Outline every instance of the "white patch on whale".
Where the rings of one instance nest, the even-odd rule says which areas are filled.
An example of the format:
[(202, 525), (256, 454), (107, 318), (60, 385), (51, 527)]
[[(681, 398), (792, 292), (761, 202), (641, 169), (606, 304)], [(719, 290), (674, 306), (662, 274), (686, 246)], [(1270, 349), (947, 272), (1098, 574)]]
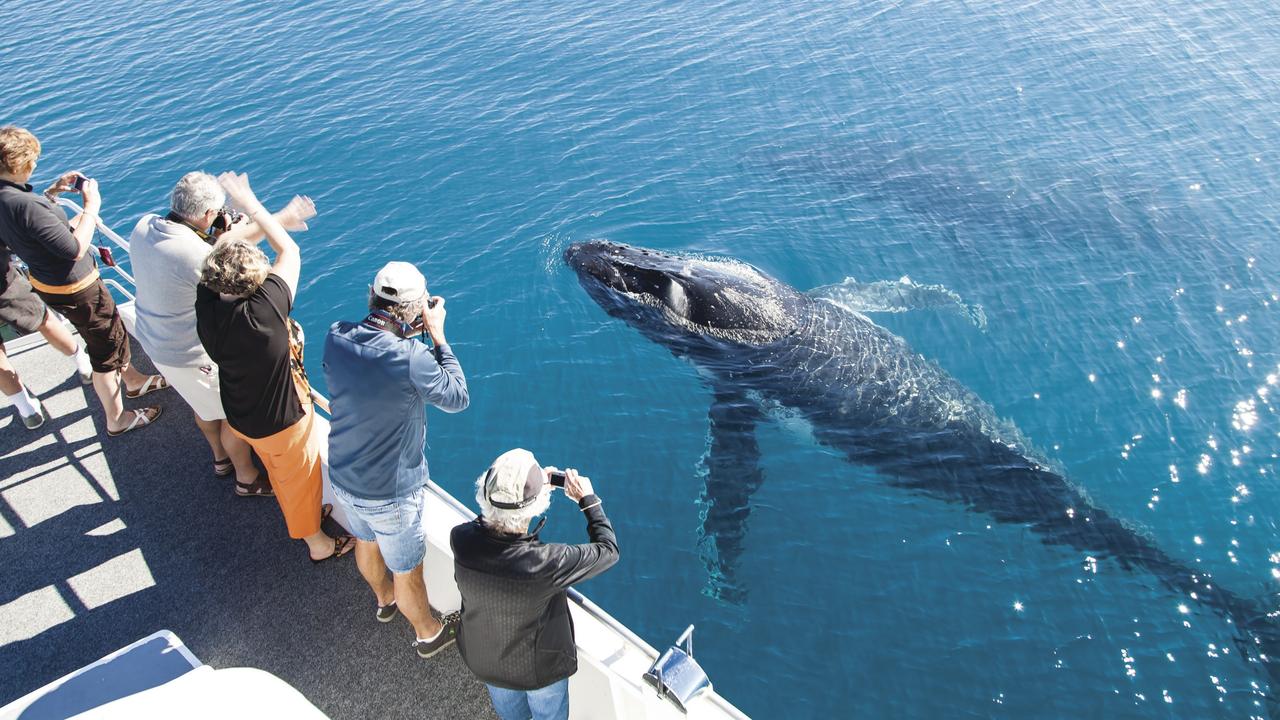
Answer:
[(900, 313), (914, 310), (935, 309), (951, 310), (960, 314), (984, 332), (987, 326), (987, 317), (981, 305), (966, 303), (961, 296), (943, 285), (933, 284), (918, 284), (906, 275), (896, 281), (879, 281), (863, 283), (849, 277), (838, 283), (817, 288), (808, 293), (812, 297), (860, 314), (881, 312)]

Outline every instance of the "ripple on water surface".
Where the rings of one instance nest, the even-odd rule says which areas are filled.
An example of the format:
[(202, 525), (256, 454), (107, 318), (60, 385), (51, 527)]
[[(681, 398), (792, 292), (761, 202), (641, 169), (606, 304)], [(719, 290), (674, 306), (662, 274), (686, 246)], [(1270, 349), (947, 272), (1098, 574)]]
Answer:
[[(471, 380), (473, 406), (463, 415), (430, 417), (432, 475), (462, 499), (487, 460), (513, 444), (532, 448), (548, 463), (579, 466), (594, 477), (618, 525), (625, 561), (585, 591), (655, 643), (698, 622), (700, 658), (720, 690), (755, 717), (1179, 717), (1260, 715), (1268, 675), (1239, 654), (1239, 628), (1100, 553), (1044, 547), (1028, 530), (900, 489), (824, 447), (796, 420), (773, 416), (759, 428), (765, 484), (754, 498), (741, 572), (751, 592), (737, 607), (708, 599), (697, 536), (710, 394), (689, 366), (599, 311), (557, 259), (567, 243), (596, 238), (742, 259), (801, 289), (858, 281), (942, 288), (983, 313), (984, 328), (953, 305), (874, 315), (1006, 416), (1093, 500), (1171, 554), (1244, 598), (1269, 598), (1280, 578), (1274, 514), (1277, 425), (1276, 129), (1268, 79), (1280, 69), (1280, 16), (1259, 0), (1172, 7), (1148, 1), (1112, 7), (1049, 2), (890, 3), (853, 7), (823, 3), (441, 3), (423, 6), (322, 1), (295, 5), (201, 2), (178, 5), (13, 3), (0, 7), (0, 56), (12, 59), (0, 95), (9, 121), (35, 128), (45, 145), (37, 180), (79, 166), (103, 181), (106, 220), (120, 231), (164, 204), (171, 185), (188, 169), (244, 169), (273, 206), (302, 191), (316, 198), (321, 214), (301, 238), (306, 268), (296, 313), (312, 337), (311, 376), (318, 379), (322, 330), (334, 319), (359, 317), (370, 275), (390, 257), (422, 263), (433, 291), (449, 297), (449, 335)], [(554, 506), (547, 535), (560, 540), (581, 537), (573, 508)]]

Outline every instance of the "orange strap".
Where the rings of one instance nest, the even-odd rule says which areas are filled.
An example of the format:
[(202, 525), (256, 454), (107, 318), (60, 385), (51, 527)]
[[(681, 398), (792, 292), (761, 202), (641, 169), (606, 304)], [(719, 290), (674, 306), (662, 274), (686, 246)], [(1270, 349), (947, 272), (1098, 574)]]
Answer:
[(85, 289), (94, 284), (99, 278), (99, 272), (95, 266), (91, 272), (83, 278), (71, 284), (55, 286), (46, 284), (38, 280), (33, 276), (28, 279), (33, 288), (46, 293), (64, 295), (70, 295)]

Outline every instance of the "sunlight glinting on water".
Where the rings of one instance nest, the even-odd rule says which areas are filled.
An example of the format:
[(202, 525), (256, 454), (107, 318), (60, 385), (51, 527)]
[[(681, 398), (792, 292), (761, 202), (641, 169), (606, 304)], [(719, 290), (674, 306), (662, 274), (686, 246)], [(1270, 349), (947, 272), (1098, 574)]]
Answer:
[[(104, 184), (104, 220), (119, 231), (161, 206), (184, 171), (247, 170), (271, 205), (299, 191), (314, 196), (321, 214), (300, 237), (305, 268), (294, 314), (312, 338), (308, 369), (321, 378), (319, 340), (333, 320), (359, 318), (371, 274), (389, 258), (417, 262), (450, 305), (450, 339), (469, 378), (473, 405), (459, 416), (432, 415), (429, 452), (433, 479), (467, 502), (479, 467), (511, 445), (591, 470), (619, 532), (624, 561), (583, 591), (658, 647), (696, 622), (700, 659), (718, 690), (755, 717), (1258, 717), (1280, 671), (1259, 657), (1280, 635), (1271, 621), (1245, 627), (1212, 604), (1219, 590), (1267, 612), (1280, 585), (1280, 547), (1275, 520), (1280, 429), (1273, 399), (1280, 374), (1277, 129), (1269, 79), (1280, 72), (1280, 17), (1270, 2), (1088, 4), (1047, 2), (835, 4), (814, 2), (502, 3), (318, 3), (60, 4), (35, 1), (0, 6), (0, 53), (10, 59), (0, 120), (35, 128), (45, 146), (40, 171), (84, 167)], [(954, 469), (963, 448), (911, 459), (840, 443), (852, 431), (791, 397), (744, 393), (734, 399), (762, 410), (753, 431), (759, 489), (707, 484), (716, 392), (740, 389), (603, 312), (560, 259), (570, 244), (601, 238), (687, 255), (690, 277), (710, 262), (741, 279), (760, 271), (820, 300), (825, 323), (861, 331), (805, 338), (814, 363), (786, 366), (782, 352), (739, 372), (849, 412), (897, 441), (913, 437), (909, 419), (966, 424), (1039, 465), (1037, 479), (986, 494), (987, 486), (910, 475), (928, 461)], [(1053, 527), (1105, 522), (1196, 575), (1182, 586), (1122, 562), (1118, 548), (1051, 541)], [(735, 536), (741, 598), (717, 600), (705, 522), (718, 502), (746, 519)], [(719, 296), (763, 323), (794, 330), (785, 304), (759, 301), (760, 284), (743, 281)], [(698, 288), (681, 286), (657, 300), (681, 329), (717, 334), (682, 315)], [(552, 506), (547, 539), (581, 541), (574, 508)], [(755, 328), (732, 328), (716, 337), (723, 344), (760, 340)], [(190, 27), (218, 28), (191, 47)], [(823, 385), (839, 369), (861, 381)], [(827, 353), (833, 337), (860, 339)]]

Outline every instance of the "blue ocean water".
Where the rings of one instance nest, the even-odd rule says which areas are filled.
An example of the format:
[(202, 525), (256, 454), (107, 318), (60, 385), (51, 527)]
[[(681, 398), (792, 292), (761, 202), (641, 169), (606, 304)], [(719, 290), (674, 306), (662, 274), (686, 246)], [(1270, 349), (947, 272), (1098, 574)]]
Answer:
[[(33, 128), (46, 146), (37, 180), (77, 167), (101, 180), (106, 221), (124, 233), (142, 213), (162, 208), (174, 181), (189, 169), (245, 171), (272, 206), (305, 192), (322, 212), (303, 236), (304, 278), (295, 314), (312, 337), (311, 376), (320, 377), (317, 339), (332, 320), (360, 317), (371, 274), (389, 258), (417, 262), (449, 305), (449, 335), (470, 379), (473, 407), (459, 416), (432, 415), (429, 451), (434, 478), (462, 499), (491, 457), (516, 444), (592, 475), (618, 528), (624, 561), (583, 590), (656, 645), (696, 622), (698, 656), (721, 692), (754, 717), (1241, 717), (1260, 714), (1266, 676), (1238, 652), (1235, 627), (1143, 574), (1041, 543), (1029, 530), (901, 490), (813, 442), (800, 423), (780, 417), (759, 432), (766, 483), (756, 495), (740, 572), (750, 594), (740, 606), (710, 599), (697, 546), (709, 393), (692, 368), (597, 309), (558, 258), (567, 243), (594, 238), (740, 258), (801, 289), (853, 279), (942, 285), (985, 312), (985, 329), (947, 308), (875, 317), (996, 407), (1094, 499), (1166, 550), (1245, 598), (1271, 598), (1280, 572), (1275, 513), (1280, 428), (1272, 398), (1280, 373), (1276, 235), (1280, 21), (1271, 2), (887, 2), (551, 3), (233, 2), (65, 4), (21, 0), (0, 5), (0, 120)], [(545, 534), (564, 541), (582, 537), (576, 511), (554, 506)]]

